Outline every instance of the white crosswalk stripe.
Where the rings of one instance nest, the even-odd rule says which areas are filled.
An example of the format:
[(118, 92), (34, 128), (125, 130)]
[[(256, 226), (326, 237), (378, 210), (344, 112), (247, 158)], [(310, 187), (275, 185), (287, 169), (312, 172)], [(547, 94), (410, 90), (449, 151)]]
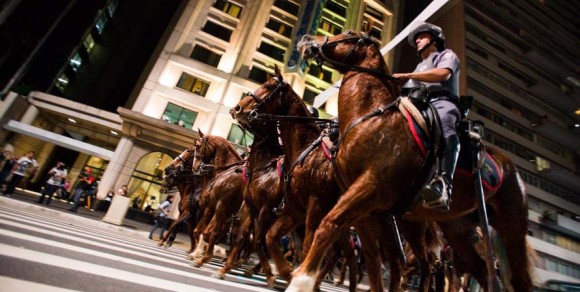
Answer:
[[(155, 242), (147, 239), (147, 233), (143, 231), (128, 230), (91, 219), (40, 207), (33, 209), (0, 204), (0, 261), (17, 262), (16, 267), (23, 266), (24, 272), (11, 273), (9, 268), (0, 266), (0, 291), (115, 291), (119, 290), (132, 291), (164, 290), (169, 291), (274, 291), (267, 288), (263, 275), (255, 275), (250, 278), (243, 277), (244, 270), (235, 270), (227, 276), (227, 280), (217, 280), (209, 276), (223, 265), (217, 258), (200, 268), (192, 268), (190, 261), (185, 259), (185, 251), (174, 247), (167, 249), (157, 247)], [(86, 286), (75, 286), (64, 279), (57, 281), (37, 272), (29, 266), (50, 267), (61, 274), (75, 273), (81, 276)], [(323, 282), (321, 291), (346, 291), (346, 287), (336, 287), (330, 283)], [(274, 290), (283, 290), (285, 283), (279, 279)], [(99, 286), (91, 288), (91, 284)]]

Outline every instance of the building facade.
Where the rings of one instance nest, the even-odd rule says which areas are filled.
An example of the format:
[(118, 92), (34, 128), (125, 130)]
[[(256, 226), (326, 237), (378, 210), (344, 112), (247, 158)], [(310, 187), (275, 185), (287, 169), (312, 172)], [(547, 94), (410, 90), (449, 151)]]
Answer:
[[(12, 132), (6, 141), (18, 151), (36, 150), (41, 161), (51, 161), (55, 155), (54, 145), (81, 153), (69, 164), (78, 170), (88, 164), (102, 171), (98, 195), (103, 198), (108, 190), (129, 183), (132, 202), (139, 201), (135, 208), (142, 210), (151, 202), (156, 205), (162, 197), (159, 188), (163, 168), (182, 150), (190, 146), (198, 132), (226, 137), (242, 151), (252, 142), (252, 136), (243, 133), (228, 112), (247, 92), (256, 89), (278, 66), (295, 91), (308, 103), (318, 106), (322, 116), (335, 116), (337, 111), (337, 94), (329, 94), (342, 77), (334, 69), (302, 63), (295, 46), (303, 34), (335, 35), (348, 29), (360, 30), (366, 22), (372, 24), (371, 34), (385, 44), (396, 38), (397, 32), (410, 25), (418, 14), (440, 4), (423, 19), (441, 26), (447, 35), (447, 45), (459, 54), (462, 64), (460, 93), (476, 98), (469, 117), (486, 122), (486, 142), (503, 148), (519, 168), (529, 196), (530, 241), (538, 254), (536, 277), (538, 287), (549, 281), (580, 283), (580, 179), (578, 165), (580, 152), (579, 113), (578, 51), (575, 41), (577, 22), (571, 13), (578, 5), (564, 1), (522, 1), (516, 5), (508, 1), (408, 1), (338, 0), (332, 1), (280, 0), (253, 1), (233, 0), (183, 0), (127, 102), (114, 113), (102, 109), (101, 105), (87, 106), (80, 101), (67, 99), (65, 94), (33, 92), (24, 100), (13, 93), (2, 101), (5, 106), (21, 109), (19, 113), (6, 111), (1, 115), (4, 128)], [(418, 59), (404, 40), (384, 57), (395, 73), (412, 70)], [(67, 84), (58, 74), (52, 85), (57, 89)], [(70, 69), (74, 70), (76, 56), (73, 51), (69, 60)], [(79, 43), (79, 47), (91, 45), (86, 36)], [(80, 143), (79, 137), (89, 137)]]

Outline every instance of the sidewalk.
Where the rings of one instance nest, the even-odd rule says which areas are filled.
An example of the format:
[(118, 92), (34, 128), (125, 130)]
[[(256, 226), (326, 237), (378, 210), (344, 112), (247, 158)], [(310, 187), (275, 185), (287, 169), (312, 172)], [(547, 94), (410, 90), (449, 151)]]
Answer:
[[(9, 197), (0, 194), (0, 205), (9, 205), (23, 209), (42, 211), (52, 211), (58, 216), (64, 216), (68, 219), (73, 220), (77, 220), (85, 224), (92, 225), (97, 224), (105, 228), (113, 228), (125, 233), (132, 233), (136, 236), (147, 238), (152, 227), (151, 225), (128, 219), (124, 219), (121, 226), (102, 221), (106, 214), (105, 212), (92, 211), (84, 207), (79, 207), (77, 214), (67, 210), (72, 207), (72, 203), (69, 203), (64, 200), (58, 200), (53, 197), (50, 206), (36, 203), (41, 195), (39, 193), (17, 188), (14, 194)], [(187, 234), (179, 233), (176, 238), (172, 247), (176, 247), (185, 250), (190, 250), (189, 238)], [(160, 231), (156, 231), (154, 237), (156, 239)]]

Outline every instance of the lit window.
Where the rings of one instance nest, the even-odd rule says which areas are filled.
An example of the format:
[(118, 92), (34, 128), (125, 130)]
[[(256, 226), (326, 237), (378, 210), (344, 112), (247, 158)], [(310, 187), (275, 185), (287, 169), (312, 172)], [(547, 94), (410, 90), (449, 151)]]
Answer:
[(100, 33), (98, 34), (102, 34), (106, 25), (108, 20), (105, 14), (101, 14), (101, 15), (98, 19), (96, 25), (95, 24), (97, 31)]
[(79, 70), (82, 64), (82, 60), (81, 56), (77, 53), (75, 53), (75, 54), (69, 61), (69, 63), (72, 68), (75, 72)]
[(325, 19), (324, 19), (321, 21), (320, 28), (321, 29), (328, 32), (333, 35), (337, 35), (341, 33), (342, 32), (342, 28), (339, 26)]
[(202, 46), (196, 45), (191, 55), (191, 58), (202, 62), (212, 66), (217, 67), (221, 59), (221, 55), (216, 53), (213, 51), (206, 48)]
[(186, 73), (182, 73), (182, 74), (176, 86), (187, 91), (192, 92), (201, 96), (205, 96), (209, 87), (210, 83), (204, 81)]
[(228, 41), (230, 40), (232, 32), (233, 31), (229, 29), (215, 23), (211, 21), (207, 21), (202, 30), (203, 31), (211, 35), (223, 40)]
[(332, 1), (327, 1), (326, 5), (325, 3), (325, 8), (335, 13), (340, 16), (345, 17), (346, 17), (346, 7), (343, 6), (336, 3)]
[(69, 82), (69, 79), (64, 73), (59, 76), (55, 85), (63, 94), (67, 87)]
[(239, 6), (228, 1), (222, 0), (218, 0), (214, 3), (213, 7), (217, 8), (217, 9), (226, 13), (233, 17), (238, 18), (240, 16), (242, 9), (243, 8)]
[(271, 17), (266, 25), (267, 28), (280, 34), (286, 37), (291, 37), (292, 33), (292, 28), (289, 24), (283, 23)]
[(95, 43), (94, 39), (90, 33), (89, 32), (83, 41), (83, 44), (88, 54), (89, 53), (92, 51), (92, 50), (95, 44)]
[(332, 72), (321, 67), (316, 65), (313, 65), (309, 67), (308, 74), (330, 83), (332, 82)]
[(252, 145), (254, 138), (252, 134), (248, 132), (244, 132), (242, 128), (238, 125), (236, 124), (232, 124), (232, 126), (228, 135), (228, 141), (235, 143), (235, 144), (247, 146)]
[(188, 129), (192, 129), (194, 123), (198, 113), (194, 111), (187, 109), (172, 103), (168, 103), (168, 104), (161, 119), (172, 124), (178, 125)]

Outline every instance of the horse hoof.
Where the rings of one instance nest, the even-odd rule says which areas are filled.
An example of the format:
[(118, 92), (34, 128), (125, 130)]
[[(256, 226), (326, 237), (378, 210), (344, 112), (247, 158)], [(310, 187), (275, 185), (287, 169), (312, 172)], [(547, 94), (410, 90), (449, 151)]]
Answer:
[(193, 260), (192, 266), (197, 268), (201, 267), (203, 263), (202, 262), (201, 260), (195, 260), (194, 262)]
[(243, 277), (249, 278), (253, 277), (254, 273), (250, 270), (244, 270), (243, 275)]
[(273, 288), (275, 283), (276, 283), (276, 277), (274, 276), (269, 276), (271, 277), (267, 277), (267, 286), (270, 290), (271, 289)]
[(218, 271), (218, 272), (213, 273), (211, 276), (211, 277), (216, 279), (223, 280), (225, 279), (225, 275), (222, 273)]

